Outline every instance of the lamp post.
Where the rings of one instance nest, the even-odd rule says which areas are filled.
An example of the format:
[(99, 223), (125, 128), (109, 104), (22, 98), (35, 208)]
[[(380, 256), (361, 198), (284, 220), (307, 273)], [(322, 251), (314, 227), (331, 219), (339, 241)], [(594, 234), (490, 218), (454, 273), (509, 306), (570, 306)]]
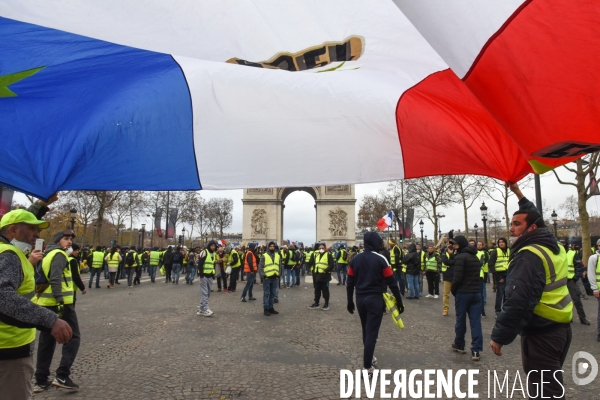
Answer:
[(423, 235), (424, 231), (423, 226), (424, 228), (424, 223), (421, 219), (419, 223), (420, 227), (421, 238), (421, 242), (422, 248), (424, 243), (423, 239)]
[(73, 209), (70, 210), (71, 221), (70, 219), (71, 227), (70, 225), (71, 230), (74, 230), (75, 222), (75, 218), (77, 214), (77, 210), (73, 208)]
[(488, 209), (484, 201), (481, 206), (480, 209), (482, 217), (484, 233), (484, 240), (486, 248), (488, 246), (487, 227), (487, 215)]
[(154, 221), (155, 215), (153, 212), (150, 216), (150, 214), (147, 214), (147, 217), (152, 217), (152, 223), (151, 240), (151, 248), (153, 248), (153, 244), (154, 228)]
[(142, 228), (141, 230), (142, 234), (142, 238), (141, 247), (143, 248), (145, 244), (145, 232), (146, 232), (145, 228), (145, 224), (142, 224)]
[(476, 224), (475, 223), (474, 227), (476, 239), (476, 245), (478, 241), (478, 225)]
[(495, 242), (497, 242), (497, 226), (501, 221), (498, 219), (489, 220), (491, 221), (489, 222), (494, 224), (494, 234)]
[(142, 232), (136, 228), (135, 230), (137, 231), (138, 235), (138, 247), (140, 247), (141, 240), (142, 236)]
[(185, 232), (186, 230), (184, 226), (182, 229), (182, 234), (181, 238), (180, 245), (183, 245), (185, 242)]
[[(439, 221), (440, 219), (445, 217), (445, 215), (441, 213), (437, 214), (438, 221), (439, 235), (439, 239), (441, 239), (442, 232), (441, 231), (441, 221)], [(434, 232), (435, 234), (435, 231)]]
[(557, 218), (558, 216), (554, 209), (551, 215), (551, 219), (554, 226), (554, 229), (555, 237), (559, 236), (557, 234)]
[(425, 237), (425, 242), (428, 246), (428, 238), (426, 234)]

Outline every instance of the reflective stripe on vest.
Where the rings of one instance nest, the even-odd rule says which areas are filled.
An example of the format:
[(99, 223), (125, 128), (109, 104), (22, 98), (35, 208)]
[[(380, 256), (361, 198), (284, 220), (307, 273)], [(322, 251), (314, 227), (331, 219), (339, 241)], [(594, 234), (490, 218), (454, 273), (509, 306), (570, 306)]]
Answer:
[(95, 251), (92, 256), (92, 268), (102, 268), (104, 263), (104, 253), (100, 251)]
[(574, 262), (574, 258), (576, 254), (576, 251), (570, 249), (567, 253), (567, 259), (568, 273), (567, 278), (569, 279), (573, 279), (575, 274)]
[[(36, 332), (36, 328), (19, 328), (0, 322), (0, 349), (17, 348), (31, 343), (35, 340)], [(22, 251), (10, 244), (0, 243), (0, 254), (6, 251), (10, 251), (14, 253), (18, 256), (20, 262), (23, 275), (23, 280), (21, 284), (17, 289), (17, 293), (22, 296), (29, 298), (33, 294), (35, 287), (34, 268), (22, 252)]]
[(342, 249), (339, 252), (339, 256), (337, 261), (339, 265), (340, 264), (345, 264), (349, 263), (344, 258), (345, 253), (346, 255), (346, 251)]
[(556, 255), (546, 247), (538, 245), (530, 245), (522, 248), (519, 252), (524, 251), (529, 251), (539, 257), (542, 261), (546, 276), (546, 284), (540, 300), (533, 310), (534, 314), (555, 322), (562, 323), (567, 323), (571, 322), (573, 305), (567, 286), (567, 260), (566, 253), (563, 247), (559, 245), (560, 253)]
[(315, 261), (314, 272), (317, 273), (325, 273), (329, 266), (328, 262), (329, 258), (329, 253), (325, 252), (323, 253), (316, 253), (315, 256)]
[[(54, 249), (44, 256), (42, 263), (42, 270), (49, 283), (51, 278), (49, 277), (51, 265), (54, 258), (59, 254), (63, 255), (66, 262), (66, 267), (62, 270), (61, 291), (64, 304), (73, 304), (74, 297), (74, 293), (71, 270), (68, 261), (68, 257), (65, 251), (61, 249)], [(58, 303), (52, 292), (52, 286), (50, 283), (44, 292), (33, 297), (32, 301), (41, 306), (56, 306)]]
[(430, 258), (425, 257), (425, 267), (427, 271), (437, 271), (438, 262), (434, 253), (432, 257)]
[(279, 266), (281, 258), (280, 253), (274, 253), (275, 259), (273, 260), (269, 254), (265, 252), (264, 257), (264, 273), (267, 278), (275, 276), (279, 276)]
[(305, 263), (308, 263), (310, 260), (310, 256), (311, 258), (312, 253), (311, 251), (307, 251), (306, 250), (304, 259)]
[(206, 256), (203, 267), (203, 273), (206, 275), (214, 275), (215, 273), (215, 265), (214, 267), (215, 261), (215, 255), (210, 253), (207, 249), (206, 254)]
[(234, 250), (233, 249), (229, 257), (233, 257), (234, 254), (237, 255), (237, 261), (229, 266), (231, 266), (231, 268), (236, 268), (240, 266), (241, 266), (241, 260), (239, 254)]
[(114, 252), (116, 253), (108, 254), (108, 259), (107, 263), (109, 267), (118, 268), (120, 262), (119, 259), (119, 254), (118, 252)]
[(507, 248), (505, 252), (502, 252), (500, 248), (499, 247), (496, 251), (497, 257), (495, 265), (495, 271), (498, 272), (503, 272), (508, 270), (509, 259), (510, 255), (510, 249)]
[(160, 252), (156, 251), (151, 251), (150, 254), (149, 260), (149, 264), (152, 266), (158, 266), (158, 265), (160, 261)]
[(291, 250), (290, 250), (288, 252), (288, 258), (287, 265), (294, 265), (297, 263), (293, 260), (295, 252)]

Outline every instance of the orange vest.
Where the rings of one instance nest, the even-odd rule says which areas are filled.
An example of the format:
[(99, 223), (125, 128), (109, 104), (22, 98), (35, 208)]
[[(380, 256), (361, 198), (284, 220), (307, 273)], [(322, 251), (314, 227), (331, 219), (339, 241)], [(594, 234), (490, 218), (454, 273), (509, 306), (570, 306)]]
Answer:
[[(253, 272), (257, 270), (256, 261), (257, 261), (255, 256), (251, 251), (247, 251), (245, 256), (244, 263), (244, 271), (245, 273), (249, 273)], [(252, 270), (248, 261), (248, 256), (251, 256), (253, 260), (252, 261), (252, 266), (253, 264)]]

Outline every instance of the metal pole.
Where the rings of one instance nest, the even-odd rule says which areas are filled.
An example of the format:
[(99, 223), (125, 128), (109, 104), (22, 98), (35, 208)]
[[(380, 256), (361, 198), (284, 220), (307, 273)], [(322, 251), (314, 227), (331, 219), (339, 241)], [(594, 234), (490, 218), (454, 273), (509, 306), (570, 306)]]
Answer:
[(540, 215), (543, 217), (542, 198), (541, 197), (541, 187), (540, 178), (539, 174), (534, 174), (535, 190), (536, 202), (536, 206)]
[[(404, 213), (404, 196), (403, 179), (401, 182), (401, 216), (400, 221), (402, 225), (402, 244), (405, 238), (405, 231), (404, 226), (405, 228)], [(401, 229), (399, 225), (398, 230)]]
[(486, 247), (489, 247), (487, 232), (487, 218), (483, 218), (484, 234), (484, 240)]
[(166, 217), (166, 221), (165, 240), (165, 244), (168, 245), (168, 233), (169, 215), (169, 209), (170, 195), (170, 191), (167, 191), (167, 200)]

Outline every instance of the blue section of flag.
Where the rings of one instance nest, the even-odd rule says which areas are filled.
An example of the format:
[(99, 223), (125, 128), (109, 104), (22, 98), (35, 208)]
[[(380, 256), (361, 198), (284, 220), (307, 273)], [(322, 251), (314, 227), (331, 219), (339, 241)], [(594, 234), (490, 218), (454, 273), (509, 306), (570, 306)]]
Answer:
[(196, 190), (201, 189), (194, 152), (191, 100), (183, 72), (170, 55), (136, 49), (0, 17), (0, 77), (38, 67), (46, 67), (34, 75), (8, 86), (18, 97), (0, 97), (0, 161), (0, 184), (46, 199), (58, 190), (86, 189), (93, 190)]

